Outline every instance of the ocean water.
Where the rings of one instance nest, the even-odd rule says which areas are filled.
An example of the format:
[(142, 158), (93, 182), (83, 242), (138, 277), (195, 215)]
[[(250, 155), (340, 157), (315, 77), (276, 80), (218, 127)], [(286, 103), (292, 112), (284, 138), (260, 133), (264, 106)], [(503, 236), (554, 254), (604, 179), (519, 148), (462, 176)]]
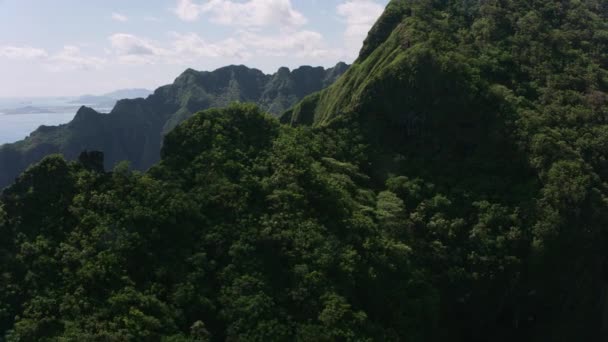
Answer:
[(37, 129), (40, 125), (54, 126), (67, 123), (74, 118), (76, 111), (73, 111), (69, 113), (51, 113), (29, 114), (22, 114), (8, 115), (0, 114), (0, 144), (11, 143), (25, 138), (33, 131)]
[[(71, 97), (60, 97), (58, 98), (0, 98), (0, 145), (7, 143), (11, 143), (26, 138), (32, 132), (42, 125), (51, 126), (56, 126), (70, 122), (74, 117), (80, 105), (87, 105), (103, 113), (109, 112), (111, 108), (99, 108), (93, 104), (86, 104), (74, 103), (75, 98)], [(4, 114), (23, 107), (34, 107), (40, 109), (34, 114)]]

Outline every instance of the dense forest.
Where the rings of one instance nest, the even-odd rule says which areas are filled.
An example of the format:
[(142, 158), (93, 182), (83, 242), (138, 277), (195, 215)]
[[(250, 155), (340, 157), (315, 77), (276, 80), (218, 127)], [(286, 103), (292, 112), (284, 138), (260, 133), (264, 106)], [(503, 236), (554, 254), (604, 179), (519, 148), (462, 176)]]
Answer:
[(0, 328), (6, 341), (168, 341), (605, 341), (608, 335), (608, 6), (603, 0), (470, 0), (392, 0), (364, 43), (359, 59), (329, 88), (309, 96), (277, 119), (252, 103), (200, 111), (165, 135), (160, 161), (144, 173), (132, 170), (126, 161), (105, 172), (102, 152), (83, 152), (75, 162), (54, 154), (28, 169), (1, 195), (0, 209)]
[[(228, 66), (210, 72), (187, 69), (171, 84), (159, 88), (151, 95), (146, 98), (125, 99), (118, 101), (110, 113), (100, 113), (89, 107), (80, 108), (71, 122), (58, 126), (42, 126), (32, 133), (25, 139), (12, 144), (0, 145), (0, 189), (8, 185), (29, 166), (54, 153), (61, 154), (68, 160), (75, 160), (83, 150), (102, 150), (105, 154), (106, 168), (112, 168), (122, 161), (129, 161), (134, 169), (143, 171), (159, 161), (160, 151), (164, 135), (198, 111), (214, 107), (223, 107), (235, 101), (255, 103), (271, 114), (278, 116), (305, 96), (327, 87), (346, 71), (349, 66), (339, 62), (334, 68), (304, 66), (291, 70), (283, 66), (274, 75), (266, 75), (262, 71), (244, 66)], [(107, 94), (113, 97), (119, 94)]]

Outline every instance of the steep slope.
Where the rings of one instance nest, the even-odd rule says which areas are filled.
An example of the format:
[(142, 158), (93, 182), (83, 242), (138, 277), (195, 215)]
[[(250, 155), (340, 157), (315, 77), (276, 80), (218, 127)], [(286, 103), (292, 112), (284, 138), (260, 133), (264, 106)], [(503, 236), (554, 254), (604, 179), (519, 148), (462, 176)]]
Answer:
[(118, 101), (113, 110), (106, 115), (85, 107), (80, 109), (72, 122), (56, 127), (41, 127), (24, 140), (0, 147), (0, 188), (10, 184), (18, 174), (31, 164), (52, 153), (60, 153), (69, 159), (74, 159), (84, 150), (99, 150), (105, 152), (107, 167), (111, 167), (121, 160), (129, 160), (135, 169), (145, 170), (158, 160), (162, 137), (173, 128), (199, 110), (214, 107), (223, 107), (235, 101), (257, 103), (263, 108), (271, 113), (280, 114), (307, 95), (320, 90), (334, 82), (347, 68), (347, 64), (339, 63), (336, 67), (328, 69), (304, 66), (292, 71), (283, 67), (275, 75), (267, 75), (256, 69), (251, 69), (244, 66), (232, 66), (221, 68), (212, 72), (200, 72), (189, 69), (177, 78), (174, 83), (160, 88), (147, 98)]
[[(357, 124), (373, 152), (364, 166), (379, 183), (394, 175), (425, 179), (461, 204), (458, 210), (467, 212), (481, 200), (508, 206), (523, 219), (520, 224), (529, 243), (522, 266), (513, 276), (519, 279), (512, 289), (499, 289), (502, 309), (480, 316), (459, 316), (480, 330), (467, 332), (471, 339), (486, 337), (509, 321), (521, 323), (519, 315), (527, 315), (529, 322), (518, 330), (510, 331), (535, 340), (597, 340), (602, 328), (606, 339), (608, 324), (607, 234), (608, 165), (606, 161), (608, 96), (608, 10), (602, 1), (424, 1), (392, 0), (366, 39), (359, 58), (337, 82), (325, 90), (309, 96), (284, 114), (281, 121), (294, 125), (309, 125), (321, 129)], [(481, 312), (483, 298), (466, 300), (472, 306), (463, 312)], [(456, 303), (443, 308), (446, 317), (455, 317)], [(600, 298), (600, 305), (592, 298)]]

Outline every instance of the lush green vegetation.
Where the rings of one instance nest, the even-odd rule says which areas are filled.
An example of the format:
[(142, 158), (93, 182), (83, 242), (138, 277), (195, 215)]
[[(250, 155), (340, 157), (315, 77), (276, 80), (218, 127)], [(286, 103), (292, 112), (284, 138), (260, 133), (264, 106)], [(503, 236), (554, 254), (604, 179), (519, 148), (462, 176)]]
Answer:
[(70, 123), (55, 127), (41, 127), (24, 140), (11, 144), (0, 146), (0, 190), (12, 183), (16, 177), (30, 165), (53, 153), (59, 153), (69, 160), (75, 160), (83, 150), (100, 150), (105, 152), (107, 168), (111, 168), (125, 159), (137, 170), (146, 170), (159, 160), (163, 136), (197, 111), (213, 107), (223, 107), (235, 101), (256, 103), (267, 112), (279, 115), (307, 95), (320, 90), (333, 83), (349, 67), (343, 63), (339, 63), (333, 68), (303, 66), (293, 70), (282, 68), (274, 75), (266, 75), (259, 70), (240, 66), (229, 66), (210, 72), (199, 72), (188, 68), (173, 84), (161, 87), (146, 99), (120, 100), (109, 114), (101, 114), (90, 108), (82, 107)]
[(161, 161), (145, 173), (134, 172), (123, 162), (110, 173), (103, 172), (99, 153), (83, 154), (77, 163), (52, 155), (26, 171), (3, 193), (0, 205), (0, 329), (9, 341), (484, 341), (600, 341), (608, 338), (608, 94), (608, 8), (602, 1), (419, 1), (393, 0), (365, 42), (360, 58), (334, 85), (307, 98), (280, 118), (284, 125), (255, 106), (239, 104), (200, 112), (172, 130), (164, 141)]

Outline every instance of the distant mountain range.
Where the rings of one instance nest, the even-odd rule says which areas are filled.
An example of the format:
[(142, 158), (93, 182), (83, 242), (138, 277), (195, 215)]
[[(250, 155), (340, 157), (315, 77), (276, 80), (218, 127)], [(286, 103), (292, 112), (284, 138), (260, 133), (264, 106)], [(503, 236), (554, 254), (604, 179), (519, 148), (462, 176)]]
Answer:
[(134, 89), (123, 89), (114, 91), (106, 94), (100, 95), (84, 95), (77, 98), (71, 101), (70, 103), (77, 104), (86, 104), (99, 107), (113, 107), (118, 100), (125, 99), (144, 98), (148, 96), (154, 92), (147, 89), (136, 88)]
[(268, 75), (259, 70), (241, 66), (229, 66), (210, 72), (202, 72), (189, 69), (184, 72), (171, 84), (159, 88), (152, 94), (144, 89), (121, 90), (99, 96), (81, 96), (75, 103), (89, 103), (94, 107), (103, 108), (103, 101), (112, 104), (118, 98), (132, 98), (117, 101), (110, 114), (102, 114), (87, 106), (81, 106), (72, 122), (59, 126), (42, 126), (21, 141), (0, 146), (0, 189), (10, 184), (18, 174), (47, 155), (59, 153), (70, 159), (74, 159), (84, 150), (103, 150), (106, 157), (106, 167), (110, 168), (122, 160), (130, 161), (133, 168), (143, 171), (159, 160), (159, 156), (163, 135), (198, 111), (213, 107), (223, 107), (233, 102), (253, 102), (277, 117), (306, 96), (329, 86), (349, 68), (346, 63), (338, 63), (335, 67), (327, 69), (320, 67), (303, 66), (293, 70), (281, 68), (274, 74)]
[(97, 109), (112, 108), (118, 100), (125, 99), (145, 98), (154, 92), (153, 91), (139, 88), (133, 89), (121, 89), (101, 95), (85, 95), (74, 97), (43, 97), (21, 98), (5, 98), (0, 101), (0, 113), (9, 115), (36, 114), (64, 113), (77, 110), (82, 105), (86, 105)]

